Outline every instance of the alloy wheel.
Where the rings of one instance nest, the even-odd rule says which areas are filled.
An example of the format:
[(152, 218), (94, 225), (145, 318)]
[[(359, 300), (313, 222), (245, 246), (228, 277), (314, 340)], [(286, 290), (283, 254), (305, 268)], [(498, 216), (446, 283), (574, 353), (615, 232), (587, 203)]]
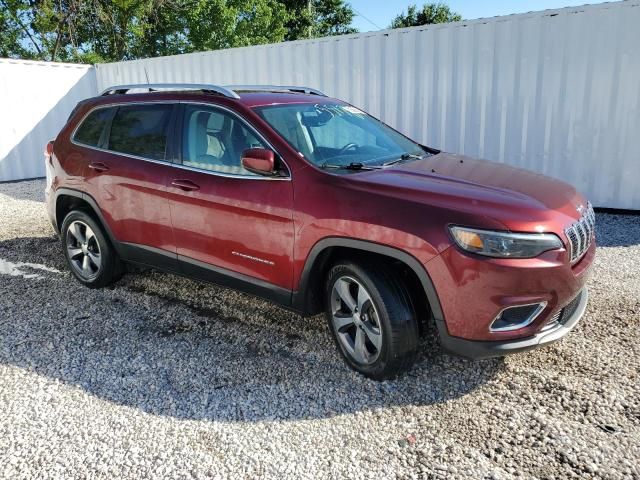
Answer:
[(361, 283), (349, 276), (342, 276), (336, 280), (332, 288), (331, 297), (331, 311), (333, 324), (340, 342), (345, 350), (357, 363), (369, 365), (375, 362), (379, 355), (382, 347), (382, 330), (378, 313), (369, 293)]
[(67, 229), (66, 242), (66, 246), (69, 260), (76, 273), (86, 280), (90, 280), (96, 277), (100, 271), (102, 260), (100, 246), (97, 237), (91, 228), (84, 222), (77, 220), (71, 223)]

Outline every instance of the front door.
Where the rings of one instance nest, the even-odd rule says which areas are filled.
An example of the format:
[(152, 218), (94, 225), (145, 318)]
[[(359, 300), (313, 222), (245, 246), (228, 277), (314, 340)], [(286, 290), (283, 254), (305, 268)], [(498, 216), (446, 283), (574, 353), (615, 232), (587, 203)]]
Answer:
[(175, 166), (167, 185), (168, 194), (179, 262), (184, 273), (245, 290), (286, 303), (289, 299), (292, 283), (292, 254), (294, 233), (292, 215), (293, 192), (290, 177), (264, 177), (245, 170), (241, 165), (241, 154), (246, 149), (254, 147), (269, 148), (256, 132), (235, 114), (221, 108), (185, 103), (179, 128), (182, 140), (181, 166)]

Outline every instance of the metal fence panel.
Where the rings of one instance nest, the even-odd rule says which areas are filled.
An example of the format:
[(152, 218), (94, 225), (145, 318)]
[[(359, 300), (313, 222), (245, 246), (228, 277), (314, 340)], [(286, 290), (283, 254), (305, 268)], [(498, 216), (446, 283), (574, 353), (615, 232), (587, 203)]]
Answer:
[(54, 138), (65, 123), (69, 114), (78, 101), (96, 94), (96, 77), (94, 68), (86, 65), (79, 65), (0, 59), (0, 103), (2, 110), (0, 117), (0, 181), (4, 181), (45, 176), (43, 157), (44, 147), (48, 141)]

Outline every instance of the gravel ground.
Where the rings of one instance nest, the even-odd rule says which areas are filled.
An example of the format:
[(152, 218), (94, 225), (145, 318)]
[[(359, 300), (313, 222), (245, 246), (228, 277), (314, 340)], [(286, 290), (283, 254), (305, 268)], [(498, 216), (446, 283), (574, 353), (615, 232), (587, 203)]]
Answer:
[(590, 284), (591, 297), (586, 317), (565, 341), (540, 350), (503, 359), (473, 362), (445, 355), (434, 341), (424, 341), (420, 360), (411, 373), (394, 382), (374, 383), (350, 371), (337, 356), (322, 317), (306, 319), (239, 293), (152, 271), (127, 276), (112, 288), (94, 291), (81, 287), (68, 272), (42, 203), (43, 180), (0, 185), (0, 477), (8, 478), (494, 478), (640, 478), (640, 216), (598, 214), (598, 254)]

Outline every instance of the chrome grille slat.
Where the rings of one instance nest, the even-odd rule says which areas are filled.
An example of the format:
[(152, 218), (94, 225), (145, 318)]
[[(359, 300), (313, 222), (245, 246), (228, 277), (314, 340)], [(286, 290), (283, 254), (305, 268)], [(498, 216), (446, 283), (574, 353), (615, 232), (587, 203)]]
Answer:
[(595, 234), (595, 213), (591, 207), (588, 212), (589, 213), (588, 217), (590, 221), (591, 227)]
[(558, 309), (547, 321), (546, 324), (549, 325), (554, 324), (559, 320), (561, 315), (563, 311), (562, 309)]
[(586, 236), (586, 232), (584, 228), (584, 223), (581, 219), (576, 225), (578, 233), (579, 243), (578, 249), (579, 251), (583, 251), (585, 245), (587, 240)]
[(573, 224), (564, 231), (569, 242), (569, 246), (571, 263), (577, 262), (586, 252), (590, 246), (595, 234), (595, 215), (591, 203), (588, 203), (587, 207), (580, 220)]

